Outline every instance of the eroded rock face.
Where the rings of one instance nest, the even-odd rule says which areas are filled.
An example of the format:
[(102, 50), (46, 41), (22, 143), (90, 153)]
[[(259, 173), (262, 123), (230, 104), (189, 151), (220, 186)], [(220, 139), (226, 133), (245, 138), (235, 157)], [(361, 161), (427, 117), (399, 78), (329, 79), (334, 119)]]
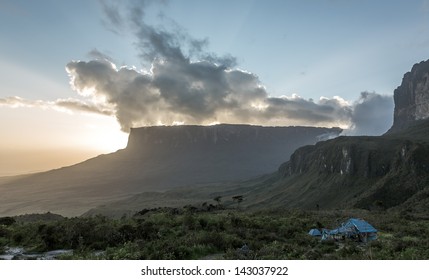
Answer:
[(416, 120), (423, 120), (429, 118), (429, 60), (426, 60), (414, 65), (411, 71), (406, 73), (403, 78), (401, 85), (394, 91), (395, 108), (394, 113), (394, 123), (390, 131), (395, 131), (406, 128)]

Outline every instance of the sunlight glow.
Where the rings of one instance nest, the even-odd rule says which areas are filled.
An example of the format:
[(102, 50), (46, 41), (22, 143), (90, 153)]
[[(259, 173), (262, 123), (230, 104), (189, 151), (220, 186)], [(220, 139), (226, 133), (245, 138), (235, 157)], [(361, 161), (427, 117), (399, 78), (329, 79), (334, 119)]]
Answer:
[(104, 120), (98, 123), (87, 123), (84, 127), (86, 133), (85, 138), (85, 143), (81, 143), (89, 148), (90, 148), (103, 153), (109, 153), (126, 147), (128, 139), (128, 134), (124, 132), (120, 131), (119, 125), (115, 122), (107, 122)]
[(268, 105), (263, 103), (253, 103), (252, 102), (251, 107), (259, 111), (263, 111), (267, 109), (268, 107)]
[(174, 126), (178, 126), (183, 125), (186, 123), (183, 121), (173, 121), (172, 125)]

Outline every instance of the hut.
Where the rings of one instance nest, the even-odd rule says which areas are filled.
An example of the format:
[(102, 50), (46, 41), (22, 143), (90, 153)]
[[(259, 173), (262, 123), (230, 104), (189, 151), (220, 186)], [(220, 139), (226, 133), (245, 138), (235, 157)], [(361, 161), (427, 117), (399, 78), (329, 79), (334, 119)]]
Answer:
[(308, 234), (312, 236), (318, 237), (322, 236), (322, 232), (318, 229), (316, 228), (311, 229), (308, 233)]
[(370, 224), (364, 220), (355, 218), (351, 218), (348, 220), (339, 227), (335, 229), (323, 231), (322, 236), (322, 240), (331, 239), (339, 240), (348, 238), (353, 239), (357, 241), (366, 242), (377, 239), (377, 230)]

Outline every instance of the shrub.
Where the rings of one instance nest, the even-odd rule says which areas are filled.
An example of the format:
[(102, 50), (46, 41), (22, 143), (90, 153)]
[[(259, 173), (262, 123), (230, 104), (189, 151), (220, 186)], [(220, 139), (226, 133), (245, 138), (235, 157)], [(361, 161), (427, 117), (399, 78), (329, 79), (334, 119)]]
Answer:
[(337, 248), (337, 245), (334, 240), (325, 240), (327, 241), (320, 242), (316, 245), (316, 249), (317, 247), (320, 251), (322, 255), (327, 255), (331, 254), (335, 252)]
[(0, 220), (0, 225), (9, 226), (17, 222), (16, 221), (14, 218), (10, 217), (1, 217)]
[(8, 238), (10, 235), (10, 230), (7, 228), (3, 226), (0, 226), (0, 238)]
[(109, 248), (107, 249), (105, 254), (107, 259), (118, 260), (136, 260), (141, 259), (141, 255), (139, 246), (135, 243), (131, 242), (126, 242), (126, 243), (119, 247), (113, 248)]
[(260, 249), (258, 250), (257, 255), (262, 259), (271, 259), (269, 260), (278, 259), (286, 259), (287, 257), (287, 250), (285, 244), (280, 243), (276, 241), (274, 241), (270, 243), (265, 245)]
[(190, 258), (193, 259), (199, 259), (205, 256), (218, 252), (216, 248), (210, 245), (206, 244), (197, 244), (190, 247)]

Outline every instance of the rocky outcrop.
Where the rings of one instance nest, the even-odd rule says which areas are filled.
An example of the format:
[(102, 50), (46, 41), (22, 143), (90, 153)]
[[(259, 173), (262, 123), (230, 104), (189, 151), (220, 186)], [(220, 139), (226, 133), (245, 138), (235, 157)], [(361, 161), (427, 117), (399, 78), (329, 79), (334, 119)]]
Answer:
[[(283, 184), (286, 188), (290, 181), (297, 181), (306, 195), (296, 200), (301, 206), (319, 204), (328, 207), (356, 207), (371, 208), (377, 201), (382, 203), (384, 207), (389, 208), (399, 205), (426, 187), (429, 180), (429, 144), (414, 140), (412, 136), (396, 135), (394, 136), (368, 137), (341, 137), (314, 145), (300, 148), (292, 155), (290, 160), (280, 167), (279, 172), (282, 177)], [(329, 199), (325, 196), (330, 193)], [(428, 121), (425, 128), (429, 127)]]
[(390, 132), (394, 132), (406, 128), (415, 121), (427, 119), (429, 116), (429, 60), (427, 60), (414, 65), (411, 70), (404, 75), (401, 85), (394, 91), (394, 100), (395, 104), (394, 115), (394, 122)]

